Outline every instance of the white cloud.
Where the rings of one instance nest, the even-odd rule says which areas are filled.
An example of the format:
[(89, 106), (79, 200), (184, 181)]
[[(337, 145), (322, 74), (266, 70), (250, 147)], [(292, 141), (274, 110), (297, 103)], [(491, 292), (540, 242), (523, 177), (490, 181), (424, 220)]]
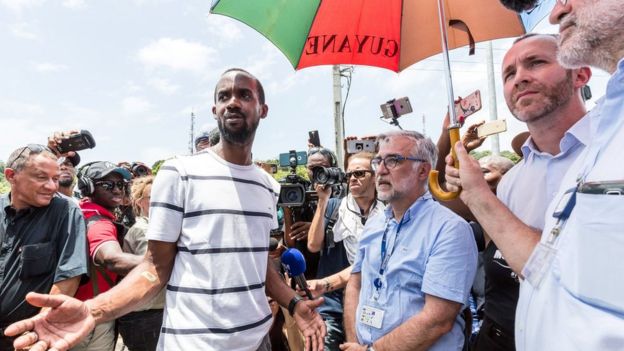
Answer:
[(179, 90), (179, 86), (171, 83), (171, 82), (166, 79), (158, 78), (153, 78), (148, 81), (148, 84), (155, 89), (160, 92), (167, 95), (171, 95), (175, 93)]
[(26, 9), (38, 6), (42, 4), (45, 0), (0, 0), (0, 4), (1, 4), (5, 7), (14, 12), (19, 13)]
[(238, 41), (242, 38), (242, 33), (240, 29), (239, 24), (234, 20), (225, 16), (218, 15), (212, 14), (207, 15), (207, 28), (210, 36), (219, 40), (219, 43), (224, 46)]
[(147, 112), (152, 108), (152, 104), (149, 101), (141, 97), (131, 96), (123, 99), (121, 108), (124, 115), (138, 115), (143, 114)]
[(9, 31), (15, 36), (19, 38), (33, 40), (37, 39), (38, 35), (36, 27), (33, 23), (23, 22), (17, 22), (12, 24), (8, 25)]
[(149, 44), (140, 50), (138, 54), (138, 59), (149, 68), (166, 67), (175, 70), (185, 70), (199, 72), (205, 70), (214, 59), (217, 54), (216, 50), (196, 42), (190, 42), (184, 39), (162, 38)]
[(50, 63), (48, 62), (43, 62), (41, 63), (33, 63), (32, 65), (35, 70), (39, 72), (45, 73), (50, 72), (58, 72), (66, 70), (68, 68), (66, 65)]
[(75, 10), (78, 9), (84, 8), (86, 5), (86, 4), (85, 0), (63, 0), (62, 5), (67, 8)]

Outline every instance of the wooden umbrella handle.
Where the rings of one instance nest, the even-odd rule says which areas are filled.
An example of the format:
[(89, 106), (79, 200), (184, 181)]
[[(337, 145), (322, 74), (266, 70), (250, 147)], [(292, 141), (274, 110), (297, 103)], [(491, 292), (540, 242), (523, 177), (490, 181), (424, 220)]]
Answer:
[[(458, 197), (461, 191), (461, 189), (455, 192), (451, 192), (445, 191), (440, 186), (438, 177), (439, 173), (437, 170), (430, 170), (428, 182), (430, 191), (434, 197), (440, 201), (449, 201), (454, 199)], [(455, 149), (455, 144), (460, 140), (459, 133), (459, 126), (453, 126), (448, 129), (449, 131), (451, 146), (451, 155), (454, 161), (454, 167), (459, 169), (459, 162), (456, 156)]]

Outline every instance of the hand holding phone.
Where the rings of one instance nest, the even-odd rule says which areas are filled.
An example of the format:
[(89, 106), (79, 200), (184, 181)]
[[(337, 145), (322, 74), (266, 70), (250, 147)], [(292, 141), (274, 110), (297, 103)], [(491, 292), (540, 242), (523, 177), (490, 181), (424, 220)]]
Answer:
[(461, 98), (456, 101), (454, 106), (455, 108), (455, 114), (460, 124), (464, 125), (463, 124), (466, 118), (480, 110), (482, 106), (480, 90), (476, 90), (465, 98)]
[(318, 130), (311, 130), (313, 131), (309, 131), (309, 143), (314, 147), (319, 147), (321, 146), (320, 141)]
[(507, 130), (506, 120), (495, 120), (483, 124), (477, 128), (478, 137), (481, 138), (496, 134), (503, 132)]
[(55, 147), (58, 152), (63, 155), (73, 151), (78, 151), (86, 149), (95, 147), (95, 141), (93, 137), (89, 131), (85, 130), (80, 130), (82, 131), (76, 133), (75, 131), (67, 135), (65, 133), (61, 133), (58, 139), (55, 132)]

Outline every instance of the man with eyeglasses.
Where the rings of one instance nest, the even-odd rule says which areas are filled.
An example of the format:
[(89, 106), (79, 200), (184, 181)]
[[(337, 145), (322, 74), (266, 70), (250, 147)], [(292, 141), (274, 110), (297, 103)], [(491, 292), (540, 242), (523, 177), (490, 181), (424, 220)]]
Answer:
[[(544, 226), (538, 239), (527, 242), (526, 237), (536, 237), (535, 233), (481, 194), (482, 185), (476, 177), (475, 165), (458, 144), (456, 148), (461, 166), (459, 172), (447, 168), (449, 189), (456, 190), (462, 186), (462, 198), (471, 208), (477, 217), (496, 212), (498, 219), (489, 221), (497, 236), (491, 236), (510, 263), (510, 257), (516, 252), (515, 270), (520, 271), (522, 279), (516, 315), (516, 346), (518, 350), (621, 350), (624, 343), (624, 280), (616, 277), (624, 270), (622, 231), (624, 224), (622, 213), (624, 188), (622, 167), (624, 143), (624, 40), (624, 14), (621, 0), (562, 0), (556, 2), (550, 16), (551, 23), (559, 25), (559, 45), (557, 56), (562, 65), (574, 69), (587, 65), (598, 67), (612, 74), (607, 86), (606, 94), (589, 113), (587, 129), (590, 141), (560, 180), (560, 185), (543, 216)], [(536, 1), (519, 1), (522, 10), (533, 6)]]
[(376, 199), (374, 173), (371, 168), (372, 153), (362, 152), (349, 156), (346, 175), (349, 193), (341, 199), (335, 198), (330, 198), (332, 190), (329, 186), (316, 184), (315, 189), (318, 195), (318, 205), (311, 224), (308, 236), (307, 245), (310, 252), (321, 252), (317, 274), (318, 279), (307, 281), (314, 296), (324, 296), (325, 304), (318, 309), (324, 320), (328, 331), (325, 341), (326, 350), (339, 350), (339, 345), (345, 341), (343, 326), (343, 290), (349, 278), (357, 250), (359, 239), (367, 219), (383, 212), (384, 204)]
[[(126, 229), (122, 224), (116, 222), (115, 212), (123, 202), (124, 196), (132, 176), (126, 168), (118, 166), (110, 162), (99, 161), (84, 165), (79, 174), (78, 187), (83, 197), (80, 203), (87, 225), (87, 233), (90, 261), (89, 266), (91, 279), (89, 283), (81, 285), (75, 296), (78, 300), (85, 301), (109, 290), (115, 285), (119, 275), (125, 275), (142, 261), (142, 256), (123, 252), (121, 245)], [(72, 349), (72, 351), (100, 350), (104, 351), (114, 349), (115, 334), (114, 327), (114, 320), (106, 323), (99, 324), (88, 337)]]
[(26, 294), (31, 291), (44, 293), (73, 295), (78, 287), (81, 277), (87, 273), (87, 266), (84, 219), (77, 205), (68, 199), (57, 195), (60, 174), (56, 155), (42, 145), (31, 144), (17, 149), (9, 156), (4, 173), (11, 188), (10, 193), (0, 196), (0, 350), (13, 350), (13, 338), (4, 336), (4, 329), (10, 324), (22, 319), (34, 316), (40, 312), (38, 308), (30, 305), (25, 300)]
[(431, 140), (414, 131), (395, 131), (378, 136), (378, 155), (370, 161), (376, 177), (376, 189), (380, 200), (388, 202), (384, 213), (368, 220), (361, 236), (359, 247), (345, 294), (345, 329), (348, 342), (342, 345), (341, 350), (461, 350), (464, 344), (464, 321), (459, 312), (467, 303), (476, 268), (477, 254), (475, 241), (469, 224), (434, 200), (426, 187), (429, 172), (436, 163), (437, 149)]

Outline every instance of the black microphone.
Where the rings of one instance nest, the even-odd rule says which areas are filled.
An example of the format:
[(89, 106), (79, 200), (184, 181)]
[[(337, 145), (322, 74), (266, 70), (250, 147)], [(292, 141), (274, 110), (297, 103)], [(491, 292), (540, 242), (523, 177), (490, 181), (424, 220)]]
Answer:
[(311, 300), (313, 300), (313, 296), (308, 287), (306, 279), (304, 275), (306, 269), (306, 265), (304, 257), (302, 253), (298, 250), (294, 248), (289, 248), (282, 254), (281, 258), (282, 264), (289, 275), (301, 289), (305, 291), (307, 297)]

